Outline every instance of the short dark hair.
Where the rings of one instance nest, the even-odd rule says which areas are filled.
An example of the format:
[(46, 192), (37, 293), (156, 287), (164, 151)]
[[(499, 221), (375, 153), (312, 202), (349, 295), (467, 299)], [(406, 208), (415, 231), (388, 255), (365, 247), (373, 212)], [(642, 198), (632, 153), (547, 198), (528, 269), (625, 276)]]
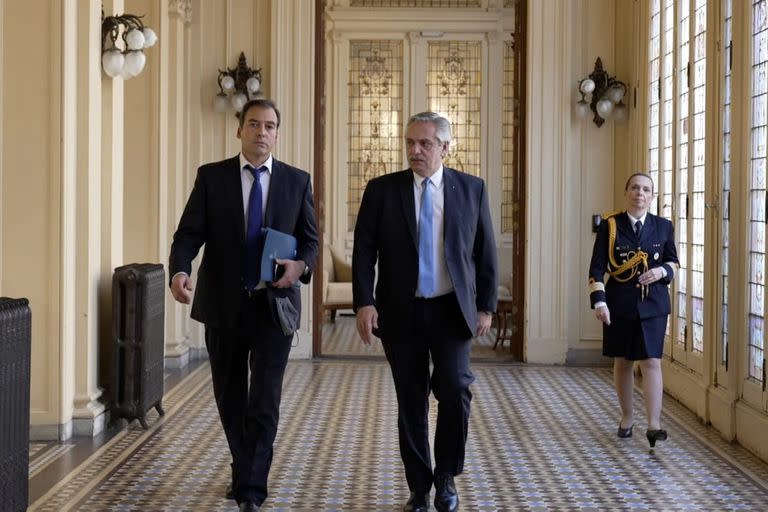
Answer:
[(257, 99), (253, 99), (246, 102), (238, 116), (239, 123), (239, 127), (242, 128), (244, 123), (245, 116), (250, 109), (254, 107), (265, 109), (271, 109), (275, 112), (277, 119), (277, 128), (279, 128), (281, 119), (280, 112), (272, 100), (263, 98), (259, 98)]
[(642, 172), (636, 172), (631, 175), (630, 175), (625, 184), (625, 186), (624, 190), (627, 191), (630, 183), (633, 178), (636, 177), (640, 176), (648, 178), (651, 181), (652, 185), (652, 191), (654, 190), (655, 186), (654, 182), (652, 178), (649, 174)]

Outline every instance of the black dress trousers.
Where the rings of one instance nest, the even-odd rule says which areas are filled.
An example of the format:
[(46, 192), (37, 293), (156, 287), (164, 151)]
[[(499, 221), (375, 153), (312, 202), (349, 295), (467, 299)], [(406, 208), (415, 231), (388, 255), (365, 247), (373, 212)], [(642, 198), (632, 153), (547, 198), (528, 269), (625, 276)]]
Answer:
[[(469, 388), (475, 377), (470, 369), (471, 338), (465, 339), (466, 326), (454, 293), (431, 299), (416, 299), (414, 309), (414, 326), (409, 336), (383, 339), (383, 345), (392, 372), (398, 403), (398, 429), (400, 450), (410, 491), (426, 494), (432, 487), (433, 475), (428, 432), (429, 393), (433, 392), (438, 402), (438, 411), (434, 445), (435, 461), (435, 473), (461, 474), (463, 468), (472, 394)], [(430, 355), (434, 366), (430, 376)]]
[[(242, 313), (238, 328), (215, 328), (206, 326), (206, 342), (211, 368), (214, 393), (220, 417), (233, 459), (233, 489), (237, 501), (252, 501), (260, 505), (267, 497), (267, 482), (273, 454), (273, 445), (277, 431), (283, 378), (291, 346), (292, 335), (284, 335), (275, 318), (273, 305), (268, 303), (266, 290), (260, 290), (250, 297), (244, 294)], [(249, 384), (248, 377), (249, 366), (251, 375)]]

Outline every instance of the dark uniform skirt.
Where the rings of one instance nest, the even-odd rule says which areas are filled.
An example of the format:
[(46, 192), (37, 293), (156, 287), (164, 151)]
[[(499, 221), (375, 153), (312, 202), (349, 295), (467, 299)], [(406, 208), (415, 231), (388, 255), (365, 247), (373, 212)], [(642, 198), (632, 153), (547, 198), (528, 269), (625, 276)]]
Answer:
[(610, 325), (603, 324), (603, 355), (610, 357), (622, 357), (629, 360), (641, 360), (651, 358), (661, 358), (668, 315), (662, 315), (641, 320), (620, 318), (612, 319)]

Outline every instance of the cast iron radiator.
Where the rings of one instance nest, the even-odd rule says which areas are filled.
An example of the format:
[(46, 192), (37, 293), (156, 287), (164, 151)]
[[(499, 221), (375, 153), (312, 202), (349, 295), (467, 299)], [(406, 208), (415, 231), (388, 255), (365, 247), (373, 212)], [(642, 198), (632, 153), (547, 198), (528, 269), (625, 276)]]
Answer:
[(113, 418), (124, 418), (130, 421), (138, 418), (143, 428), (147, 429), (146, 415), (154, 406), (160, 415), (165, 415), (162, 406), (164, 366), (164, 315), (165, 273), (162, 264), (136, 263), (116, 268), (113, 277), (113, 306), (114, 370), (111, 381), (113, 387), (112, 394), (114, 401), (112, 410)]
[(16, 512), (26, 510), (28, 503), (30, 400), (31, 311), (27, 299), (13, 299), (0, 297), (0, 509)]

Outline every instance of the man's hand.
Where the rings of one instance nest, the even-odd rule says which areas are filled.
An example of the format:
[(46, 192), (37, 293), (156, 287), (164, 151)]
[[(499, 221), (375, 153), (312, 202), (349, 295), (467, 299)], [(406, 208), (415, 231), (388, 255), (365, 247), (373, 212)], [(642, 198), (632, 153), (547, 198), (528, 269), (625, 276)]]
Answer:
[(378, 327), (378, 313), (374, 305), (369, 305), (358, 309), (356, 316), (357, 331), (365, 345), (370, 345), (374, 337), (373, 333), (373, 329)]
[(610, 314), (609, 310), (607, 306), (600, 306), (595, 309), (595, 314), (596, 318), (607, 325), (611, 324), (610, 318)]
[(288, 288), (298, 281), (307, 266), (303, 260), (275, 259), (275, 262), (279, 265), (284, 266), (285, 270), (281, 278), (278, 280), (272, 283), (272, 286), (278, 288)]
[(490, 330), (492, 321), (492, 314), (487, 312), (478, 312), (477, 317), (477, 336), (483, 336), (487, 334)]
[(186, 273), (178, 273), (173, 277), (171, 285), (171, 293), (176, 301), (183, 304), (189, 304), (191, 301), (193, 287), (191, 278)]

